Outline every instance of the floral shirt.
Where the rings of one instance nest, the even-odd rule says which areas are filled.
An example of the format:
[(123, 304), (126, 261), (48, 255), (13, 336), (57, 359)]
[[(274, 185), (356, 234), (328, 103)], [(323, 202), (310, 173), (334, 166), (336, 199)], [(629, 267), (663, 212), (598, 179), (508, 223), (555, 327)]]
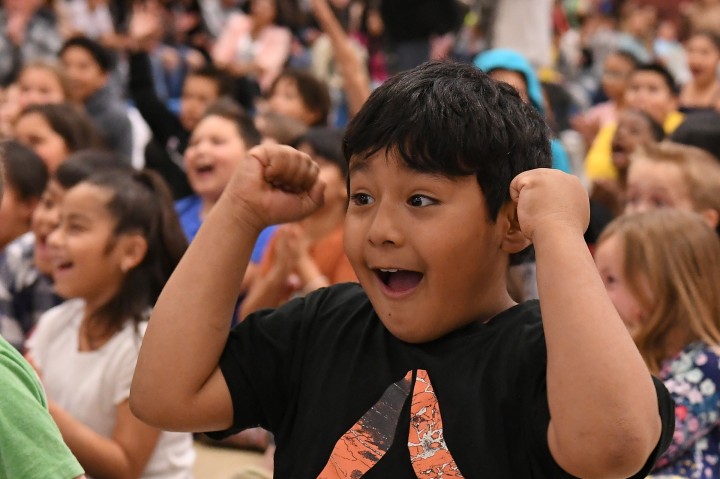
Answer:
[(720, 479), (720, 355), (702, 342), (698, 341), (688, 345), (675, 357), (665, 361), (658, 376), (664, 383), (675, 403), (675, 430), (672, 442), (665, 454), (658, 459), (652, 478), (677, 476), (690, 479)]

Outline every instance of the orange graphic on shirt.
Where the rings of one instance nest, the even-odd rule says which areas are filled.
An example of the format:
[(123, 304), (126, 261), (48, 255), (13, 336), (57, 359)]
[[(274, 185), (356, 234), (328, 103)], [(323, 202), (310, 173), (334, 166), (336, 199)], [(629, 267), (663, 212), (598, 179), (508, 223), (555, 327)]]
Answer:
[[(335, 446), (327, 463), (317, 479), (359, 479), (377, 463), (392, 445), (403, 405), (410, 394), (413, 371), (409, 371), (404, 378), (389, 387), (375, 405), (342, 436)], [(438, 401), (426, 370), (418, 370), (412, 392), (408, 446), (412, 466), (419, 479), (451, 478), (464, 478), (445, 444), (442, 419)]]
[(375, 405), (362, 416), (342, 437), (336, 444), (326, 465), (317, 479), (332, 479), (341, 478), (356, 479), (361, 477), (377, 463), (393, 443), (395, 433), (402, 408), (410, 393), (412, 377), (412, 370), (404, 378), (389, 387)]
[(428, 374), (426, 370), (418, 370), (414, 386), (411, 409), (408, 443), (412, 465), (417, 477), (421, 479), (448, 478), (459, 478), (463, 477), (445, 443), (442, 418), (438, 401)]

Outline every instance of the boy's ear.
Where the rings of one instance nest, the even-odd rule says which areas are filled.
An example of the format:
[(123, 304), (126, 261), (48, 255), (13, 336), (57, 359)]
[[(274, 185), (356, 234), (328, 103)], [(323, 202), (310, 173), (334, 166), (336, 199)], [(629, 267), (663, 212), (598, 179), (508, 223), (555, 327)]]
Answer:
[(504, 222), (503, 235), (501, 249), (508, 254), (518, 253), (528, 247), (531, 243), (530, 239), (522, 232), (518, 219), (517, 212), (517, 205), (513, 202), (509, 202), (502, 206), (497, 220)]
[(119, 249), (120, 258), (119, 265), (122, 272), (126, 273), (140, 264), (146, 255), (148, 247), (147, 241), (141, 234), (123, 234), (118, 240), (117, 246)]

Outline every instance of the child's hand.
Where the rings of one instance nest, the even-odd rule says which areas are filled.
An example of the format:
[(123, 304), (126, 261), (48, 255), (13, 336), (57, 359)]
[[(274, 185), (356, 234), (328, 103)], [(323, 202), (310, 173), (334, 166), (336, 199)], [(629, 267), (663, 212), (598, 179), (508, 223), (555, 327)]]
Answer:
[(517, 204), (517, 214), (520, 227), (524, 235), (532, 241), (536, 239), (538, 233), (546, 231), (550, 232), (564, 229), (578, 234), (583, 235), (589, 223), (589, 201), (587, 192), (577, 177), (557, 170), (542, 168), (523, 172), (514, 178), (510, 186), (511, 199)]
[(263, 145), (252, 148), (249, 152), (248, 157), (241, 161), (227, 186), (224, 194), (232, 204), (236, 212), (240, 207), (243, 220), (248, 221), (259, 230), (271, 224), (285, 223), (297, 221), (309, 215), (322, 206), (325, 184), (318, 179), (319, 167), (309, 156), (290, 147), (282, 145)]

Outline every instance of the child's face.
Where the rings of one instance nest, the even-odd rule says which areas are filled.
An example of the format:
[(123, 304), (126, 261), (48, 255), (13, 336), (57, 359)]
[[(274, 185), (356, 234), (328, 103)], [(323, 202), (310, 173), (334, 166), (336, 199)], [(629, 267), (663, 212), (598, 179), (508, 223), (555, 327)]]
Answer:
[(628, 78), (634, 67), (629, 61), (620, 55), (611, 54), (606, 58), (603, 69), (601, 80), (602, 88), (606, 95), (613, 101), (618, 102), (622, 100), (628, 82)]
[(54, 172), (58, 165), (63, 162), (69, 154), (69, 150), (62, 136), (53, 130), (45, 118), (39, 113), (34, 112), (23, 115), (19, 118), (15, 125), (15, 133), (16, 139), (30, 148), (39, 156), (43, 159), (50, 172)]
[(345, 251), (376, 312), (389, 331), (399, 339), (414, 343), (431, 341), (474, 321), (486, 320), (513, 304), (506, 290), (507, 253), (502, 251), (505, 221), (493, 222), (488, 218), (485, 199), (474, 176), (449, 179), (435, 175), (420, 173), (410, 169), (382, 151), (366, 160), (354, 160), (350, 166), (350, 198), (344, 230)]
[(204, 113), (208, 106), (218, 98), (218, 86), (213, 80), (204, 77), (191, 75), (185, 80), (180, 105), (179, 119), (183, 127), (190, 131), (194, 129)]
[(636, 111), (626, 110), (619, 117), (616, 131), (613, 137), (612, 144), (612, 155), (613, 163), (618, 170), (622, 171), (627, 170), (630, 162), (629, 157), (639, 146), (651, 143), (654, 139), (651, 126), (646, 118)]
[(0, 249), (4, 248), (6, 245), (21, 235), (29, 231), (32, 212), (37, 200), (22, 200), (15, 189), (7, 184), (0, 203)]
[(627, 200), (625, 213), (631, 213), (648, 211), (659, 208), (675, 208), (690, 211), (694, 210), (688, 186), (684, 179), (682, 171), (678, 165), (665, 161), (654, 161), (638, 157), (630, 166), (628, 173), (628, 179)]
[(628, 107), (638, 109), (647, 113), (660, 124), (663, 124), (668, 114), (677, 109), (677, 100), (660, 73), (649, 71), (636, 71), (631, 75), (627, 89), (625, 93), (625, 100)]
[(720, 61), (720, 51), (709, 38), (703, 35), (695, 35), (688, 40), (686, 47), (688, 66), (693, 77), (697, 80), (714, 79), (717, 71), (718, 64)]
[(61, 205), (58, 226), (49, 236), (48, 243), (55, 291), (64, 298), (84, 298), (90, 306), (104, 303), (116, 294), (125, 275), (121, 268), (123, 258), (120, 238), (114, 238), (114, 231), (117, 221), (108, 211), (106, 205), (110, 198), (110, 193), (102, 188), (85, 183), (81, 183), (67, 191)]
[(307, 125), (312, 125), (318, 120), (318, 114), (310, 109), (303, 101), (296, 84), (295, 80), (288, 78), (281, 78), (277, 83), (272, 94), (267, 103), (268, 109), (275, 112), (301, 121)]
[(21, 109), (29, 105), (37, 104), (60, 103), (66, 100), (64, 91), (58, 77), (50, 70), (44, 68), (34, 67), (30, 67), (23, 70), (18, 80), (18, 102)]
[(186, 170), (189, 182), (194, 191), (202, 198), (213, 202), (217, 200), (228, 182), (238, 162), (243, 160), (247, 152), (245, 144), (238, 131), (235, 123), (228, 119), (213, 115), (205, 118), (199, 122), (192, 134), (188, 147), (185, 152)]
[(624, 273), (624, 249), (622, 243), (617, 235), (612, 235), (597, 246), (595, 253), (595, 262), (608, 294), (625, 325), (632, 336), (636, 336), (647, 313), (643, 309), (640, 302), (632, 292)]
[(35, 237), (34, 258), (34, 264), (38, 270), (47, 275), (52, 274), (52, 264), (47, 245), (47, 239), (51, 232), (59, 225), (60, 205), (66, 192), (57, 181), (51, 179), (48, 184), (38, 204), (33, 213), (31, 223), (31, 229)]
[(107, 75), (95, 61), (92, 55), (86, 49), (79, 47), (70, 47), (65, 50), (61, 58), (62, 64), (70, 83), (71, 92), (77, 101), (84, 101), (104, 86), (107, 82)]

